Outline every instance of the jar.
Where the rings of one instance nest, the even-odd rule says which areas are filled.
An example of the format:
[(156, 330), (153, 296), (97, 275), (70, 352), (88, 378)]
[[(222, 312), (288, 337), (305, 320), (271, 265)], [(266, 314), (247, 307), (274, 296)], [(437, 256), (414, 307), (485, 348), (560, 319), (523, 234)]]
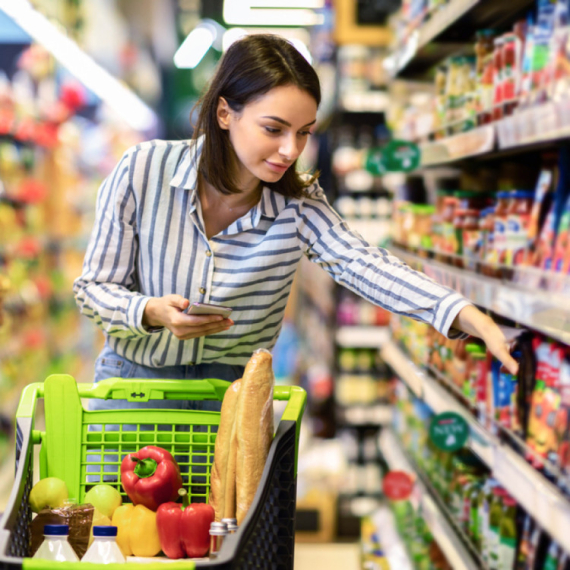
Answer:
[(502, 91), (502, 99), (505, 106), (505, 113), (510, 115), (516, 106), (515, 100), (518, 96), (520, 91), (521, 77), (522, 68), (521, 67), (521, 56), (522, 46), (520, 41), (514, 33), (510, 33), (503, 36), (502, 57), (502, 71), (501, 75)]
[(507, 191), (502, 191), (497, 194), (497, 202), (494, 214), (494, 240), (492, 262), (496, 265), (504, 264), (506, 253), (506, 228), (511, 192)]
[(477, 267), (477, 262), (479, 258), (479, 252), (482, 247), (482, 236), (479, 221), (481, 211), (477, 209), (469, 209), (464, 211), (463, 232), (462, 238), (463, 254), (463, 264), (465, 268), (475, 271)]
[(481, 125), (490, 123), (493, 118), (494, 88), (494, 59), (493, 54), (488, 54), (483, 61), (483, 71), (479, 82), (477, 100), (479, 116), (479, 124)]
[(489, 205), (489, 195), (483, 192), (470, 190), (461, 190), (455, 192), (455, 196), (458, 200), (458, 207), (463, 210), (472, 209), (482, 210), (484, 208)]
[(504, 41), (502, 37), (494, 39), (493, 68), (493, 76), (494, 94), (493, 103), (494, 107), (493, 112), (493, 120), (499, 120), (502, 116), (503, 90), (502, 84), (503, 66), (503, 57), (502, 50)]
[(486, 56), (493, 53), (494, 49), (494, 39), (496, 34), (494, 30), (486, 29), (482, 30), (479, 30), (476, 34), (475, 52), (476, 56), (476, 71), (478, 80), (482, 76), (484, 68), (484, 63)]
[[(453, 223), (455, 235), (455, 250), (453, 253), (457, 256), (463, 256), (463, 234), (465, 218), (465, 214), (466, 210), (459, 209), (459, 206), (455, 211)], [(463, 266), (462, 260), (456, 257), (454, 260), (454, 265)]]
[(457, 247), (453, 223), (458, 202), (457, 198), (455, 196), (445, 197), (443, 204), (443, 208), (441, 220), (442, 240), (443, 252), (446, 254), (455, 253)]
[(492, 275), (488, 263), (492, 262), (494, 254), (494, 223), (495, 207), (491, 207), (484, 210), (481, 215), (482, 246), (481, 259), (483, 263), (481, 272), (485, 275)]
[(505, 261), (506, 265), (513, 266), (519, 265), (523, 263), (528, 243), (528, 234), (532, 209), (534, 201), (534, 191), (515, 191), (512, 195), (507, 211), (506, 242), (506, 256)]

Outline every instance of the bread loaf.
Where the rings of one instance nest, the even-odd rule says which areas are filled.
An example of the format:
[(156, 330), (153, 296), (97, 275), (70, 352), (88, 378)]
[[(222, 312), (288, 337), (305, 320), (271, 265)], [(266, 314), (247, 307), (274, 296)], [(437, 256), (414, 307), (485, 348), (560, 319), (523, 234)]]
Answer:
[[(222, 404), (220, 422), (217, 434), (214, 453), (214, 463), (211, 471), (210, 490), (210, 502), (215, 512), (215, 520), (219, 522), (226, 516), (226, 495), (228, 484), (235, 488), (235, 466), (229, 481), (228, 477), (228, 462), (230, 455), (232, 433), (235, 438), (234, 426), (241, 380), (236, 380), (226, 391)], [(231, 500), (235, 504), (235, 491)], [(234, 466), (235, 464), (235, 444), (234, 446)]]
[(262, 475), (273, 436), (274, 423), (273, 414), (273, 395), (274, 379), (272, 367), (272, 357), (268, 350), (260, 349), (254, 353), (246, 366), (242, 380), (238, 399), (236, 417), (236, 438), (237, 442), (236, 457), (236, 516), (239, 526), (245, 517), (252, 503)]

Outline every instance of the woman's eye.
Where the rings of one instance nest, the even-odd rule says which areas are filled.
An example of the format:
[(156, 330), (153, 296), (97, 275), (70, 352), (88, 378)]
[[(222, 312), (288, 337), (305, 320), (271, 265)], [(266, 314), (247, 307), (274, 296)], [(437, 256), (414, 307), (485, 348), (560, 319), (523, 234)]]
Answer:
[(265, 129), (268, 133), (272, 134), (276, 134), (280, 132), (280, 130), (276, 128), (269, 127), (265, 127)]
[(310, 136), (312, 133), (309, 131), (301, 131), (299, 134), (303, 136)]

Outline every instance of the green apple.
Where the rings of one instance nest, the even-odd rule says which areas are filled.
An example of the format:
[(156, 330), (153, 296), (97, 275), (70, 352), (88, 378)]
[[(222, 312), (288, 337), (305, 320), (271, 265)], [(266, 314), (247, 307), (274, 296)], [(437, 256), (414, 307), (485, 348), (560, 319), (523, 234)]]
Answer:
[(92, 504), (102, 515), (111, 518), (116, 508), (122, 504), (122, 498), (119, 492), (111, 485), (100, 484), (95, 486), (86, 493), (84, 502)]
[(29, 498), (30, 506), (33, 512), (37, 513), (46, 508), (56, 508), (63, 507), (65, 502), (69, 497), (66, 483), (61, 479), (54, 477), (46, 477), (35, 484), (30, 493)]

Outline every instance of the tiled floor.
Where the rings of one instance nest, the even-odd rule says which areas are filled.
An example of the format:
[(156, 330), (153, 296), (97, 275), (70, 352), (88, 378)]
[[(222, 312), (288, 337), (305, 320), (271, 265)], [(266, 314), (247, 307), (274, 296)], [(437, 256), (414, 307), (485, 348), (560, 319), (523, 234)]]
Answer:
[(322, 569), (331, 570), (360, 570), (360, 553), (358, 544), (301, 544), (297, 543), (295, 546), (295, 570), (318, 570)]

